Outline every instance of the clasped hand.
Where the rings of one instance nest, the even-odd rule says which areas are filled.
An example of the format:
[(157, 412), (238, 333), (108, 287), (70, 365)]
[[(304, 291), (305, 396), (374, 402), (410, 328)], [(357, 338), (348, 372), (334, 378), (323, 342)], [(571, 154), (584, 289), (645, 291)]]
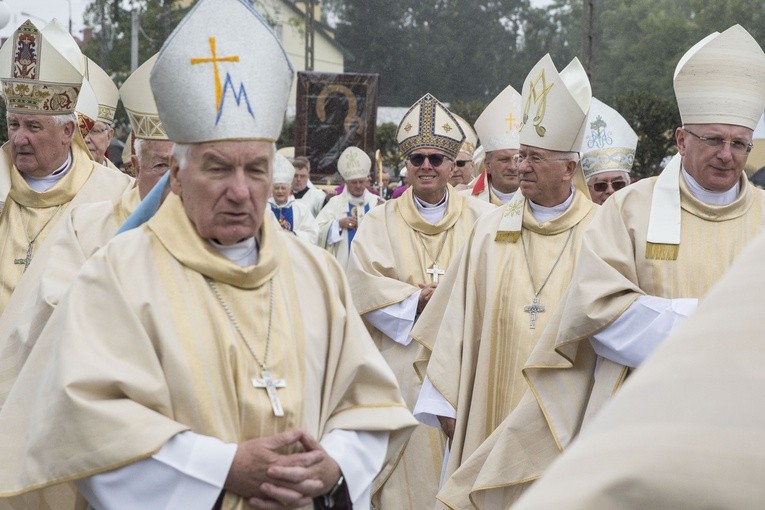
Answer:
[[(282, 510), (286, 508), (298, 508), (312, 504), (312, 499), (328, 492), (339, 481), (340, 469), (336, 462), (329, 456), (316, 439), (299, 429), (294, 430), (266, 437), (249, 440), (239, 444), (225, 484), (225, 489), (239, 495), (247, 500), (252, 507), (262, 510)], [(291, 454), (279, 453), (294, 445), (300, 445), (303, 451)]]

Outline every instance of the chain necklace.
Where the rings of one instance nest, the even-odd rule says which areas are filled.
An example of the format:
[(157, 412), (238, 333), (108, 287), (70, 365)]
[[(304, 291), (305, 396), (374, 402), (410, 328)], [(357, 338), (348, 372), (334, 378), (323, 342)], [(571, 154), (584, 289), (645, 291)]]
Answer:
[[(529, 328), (534, 330), (536, 327), (537, 314), (546, 312), (545, 306), (540, 304), (539, 295), (549, 280), (552, 274), (560, 261), (573, 234), (573, 229), (569, 229), (568, 235), (561, 251), (547, 276), (542, 283), (538, 290), (534, 292), (534, 297), (531, 304), (524, 306), (524, 312), (531, 314)], [(534, 291), (535, 285), (523, 235), (521, 235), (521, 240), (526, 264), (532, 289)]]
[(247, 339), (234, 317), (233, 312), (223, 298), (216, 284), (212, 279), (205, 277), (206, 280), (217, 300), (223, 309), (232, 325), (246, 346), (261, 369), (261, 378), (254, 378), (250, 380), (255, 388), (265, 389), (267, 393), (275, 416), (279, 417), (284, 416), (283, 408), (277, 394), (276, 388), (286, 388), (286, 382), (282, 379), (273, 379), (271, 373), (267, 367), (271, 341), (271, 328), (273, 320), (274, 299), (273, 284), (273, 278), (269, 282), (269, 315), (265, 350), (263, 360), (260, 360), (253, 347)]
[(14, 258), (14, 264), (20, 265), (24, 265), (23, 273), (27, 270), (32, 260), (33, 247), (35, 242), (40, 235), (57, 214), (63, 204), (60, 204), (46, 221), (34, 237), (30, 240), (29, 234), (27, 233), (28, 223), (24, 226), (24, 234), (28, 242), (28, 246), (26, 252), (26, 256), (23, 258)]
[(444, 234), (435, 257), (432, 256), (425, 243), (422, 234), (418, 231), (415, 232), (425, 252), (432, 260), (432, 266), (424, 271), (432, 276), (432, 282), (437, 284), (440, 276), (445, 274), (445, 270), (438, 267), (437, 261), (441, 254), (445, 245), (448, 236), (451, 230), (447, 230)]

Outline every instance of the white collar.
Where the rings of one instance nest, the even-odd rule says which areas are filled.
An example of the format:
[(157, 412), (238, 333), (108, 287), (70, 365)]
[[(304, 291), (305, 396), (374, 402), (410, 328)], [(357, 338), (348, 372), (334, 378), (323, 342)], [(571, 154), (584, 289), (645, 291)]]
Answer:
[(21, 174), (27, 184), (36, 192), (41, 193), (46, 191), (51, 188), (65, 176), (71, 168), (72, 160), (72, 155), (70, 151), (66, 160), (63, 165), (47, 176), (39, 178), (28, 176), (24, 174)]
[(502, 192), (497, 190), (494, 186), (490, 184), (490, 187), (491, 191), (503, 204), (509, 202), (515, 194), (515, 192), (505, 193)]
[(420, 214), (428, 223), (435, 224), (443, 219), (447, 207), (449, 195), (447, 190), (444, 197), (438, 204), (432, 204), (420, 199), (416, 195), (412, 194), (414, 198), (416, 209)]
[(568, 197), (563, 203), (551, 207), (547, 207), (539, 205), (530, 200), (528, 200), (532, 214), (538, 223), (544, 223), (552, 220), (563, 214), (568, 209), (572, 202), (574, 197), (574, 189), (572, 188)]
[(727, 205), (733, 202), (737, 197), (740, 191), (740, 181), (737, 181), (735, 185), (729, 190), (720, 192), (708, 190), (699, 184), (683, 167), (681, 171), (690, 192), (697, 199), (707, 204), (714, 205)]
[(231, 245), (223, 245), (213, 240), (208, 240), (210, 244), (226, 258), (243, 268), (244, 267), (254, 265), (258, 263), (259, 247), (256, 238), (252, 237)]

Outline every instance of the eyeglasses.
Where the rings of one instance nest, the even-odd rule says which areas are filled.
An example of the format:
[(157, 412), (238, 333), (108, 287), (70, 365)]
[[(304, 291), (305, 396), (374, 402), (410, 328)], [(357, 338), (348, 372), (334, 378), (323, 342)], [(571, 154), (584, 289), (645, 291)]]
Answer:
[(428, 160), (433, 168), (438, 167), (443, 164), (444, 160), (449, 159), (447, 156), (440, 154), (431, 154), (427, 155), (416, 153), (408, 156), (408, 159), (413, 166), (419, 167), (424, 164), (425, 159), (429, 159)]
[(461, 168), (468, 164), (468, 163), (472, 163), (472, 160), (456, 160), (455, 162), (456, 166)]
[(627, 182), (620, 180), (614, 181), (605, 181), (597, 182), (592, 184), (592, 188), (597, 192), (601, 193), (607, 191), (609, 184), (614, 191), (622, 189), (627, 186)]
[(572, 158), (545, 158), (537, 154), (527, 155), (520, 153), (512, 157), (517, 165), (525, 161), (532, 166), (540, 164), (547, 161), (567, 161)]
[(111, 128), (107, 127), (102, 127), (104, 128), (93, 128), (89, 130), (88, 134), (94, 134), (96, 135), (101, 134), (106, 132)]
[(696, 134), (686, 128), (683, 128), (684, 131), (690, 134), (706, 144), (707, 146), (715, 148), (722, 148), (726, 142), (730, 145), (730, 151), (741, 154), (748, 153), (753, 149), (753, 142), (747, 142), (740, 140), (723, 139), (722, 137), (709, 137)]

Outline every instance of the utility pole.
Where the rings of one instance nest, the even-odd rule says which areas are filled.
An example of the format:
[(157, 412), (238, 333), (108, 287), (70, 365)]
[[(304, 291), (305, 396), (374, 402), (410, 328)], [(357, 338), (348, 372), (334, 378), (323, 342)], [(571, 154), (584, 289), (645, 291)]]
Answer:
[(315, 0), (305, 0), (305, 60), (305, 64), (304, 66), (306, 71), (312, 71), (314, 68), (314, 20)]
[(139, 36), (140, 26), (139, 9), (137, 5), (134, 5), (131, 12), (131, 73), (138, 68), (139, 52)]
[(590, 81), (592, 77), (593, 61), (593, 44), (595, 33), (595, 0), (583, 0), (583, 18), (582, 22), (583, 34), (583, 66)]

